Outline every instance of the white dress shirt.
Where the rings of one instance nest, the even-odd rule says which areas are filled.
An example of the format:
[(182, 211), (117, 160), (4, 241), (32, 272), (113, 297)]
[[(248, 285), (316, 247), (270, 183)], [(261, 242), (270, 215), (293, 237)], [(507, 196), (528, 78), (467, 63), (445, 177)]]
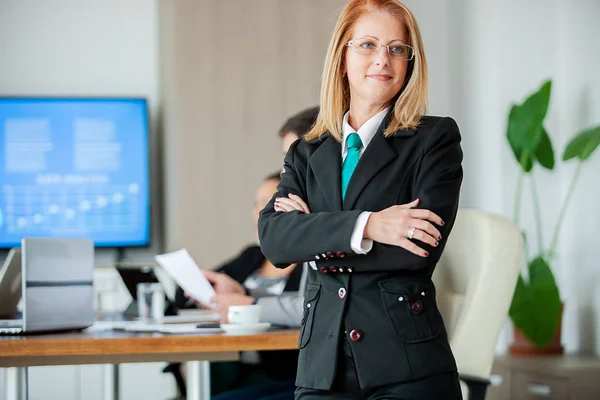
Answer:
[[(348, 120), (349, 113), (344, 114), (342, 131), (343, 135), (342, 146), (342, 165), (348, 153), (347, 137), (351, 134), (356, 132), (359, 136), (363, 145), (360, 152), (361, 157), (372, 139), (375, 135), (381, 123), (392, 107), (388, 107), (365, 122), (357, 131), (349, 125)], [(364, 239), (364, 231), (371, 212), (362, 212), (357, 219), (351, 238), (351, 249), (357, 254), (366, 254), (372, 249), (373, 241), (369, 239)]]
[[(362, 147), (360, 151), (361, 156), (375, 135), (381, 123), (391, 109), (391, 107), (389, 107), (367, 120), (357, 131), (348, 124), (348, 111), (344, 116), (342, 130), (343, 136), (342, 145), (342, 165), (348, 153), (347, 137), (353, 133), (357, 133), (362, 141)], [(355, 224), (351, 238), (351, 248), (357, 254), (366, 254), (372, 249), (373, 241), (369, 239), (364, 239), (364, 231), (371, 212), (364, 211), (359, 215)], [(313, 269), (316, 269), (316, 263), (311, 261), (310, 264)]]

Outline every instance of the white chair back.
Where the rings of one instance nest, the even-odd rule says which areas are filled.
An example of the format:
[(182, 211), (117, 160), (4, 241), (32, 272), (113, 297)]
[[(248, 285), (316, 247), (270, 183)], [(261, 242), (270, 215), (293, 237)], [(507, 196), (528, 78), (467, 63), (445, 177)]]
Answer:
[(499, 334), (507, 318), (510, 305), (522, 261), (523, 239), (520, 231), (514, 223), (502, 217), (472, 209), (460, 209), (452, 232), (433, 277), (437, 290), (437, 301), (448, 331), (451, 346), (455, 356), (460, 374), (485, 379), (489, 379)]

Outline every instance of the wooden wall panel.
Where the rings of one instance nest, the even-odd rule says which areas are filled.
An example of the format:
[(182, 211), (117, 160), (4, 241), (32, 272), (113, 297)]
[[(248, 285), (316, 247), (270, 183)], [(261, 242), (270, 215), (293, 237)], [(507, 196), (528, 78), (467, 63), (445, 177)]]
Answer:
[(225, 259), (234, 256), (243, 246), (256, 240), (251, 211), (256, 187), (266, 175), (279, 169), (283, 159), (277, 134), (278, 128), (289, 115), (318, 102), (324, 57), (337, 14), (346, 2), (341, 0), (160, 0), (161, 89), (164, 154), (165, 243), (166, 251), (186, 247), (203, 267), (211, 267)]

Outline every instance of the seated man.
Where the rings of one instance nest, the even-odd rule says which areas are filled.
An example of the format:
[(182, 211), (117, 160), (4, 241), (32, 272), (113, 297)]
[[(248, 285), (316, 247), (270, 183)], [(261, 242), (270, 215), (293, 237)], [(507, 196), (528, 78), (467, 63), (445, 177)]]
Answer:
[[(307, 266), (303, 265), (283, 270), (274, 268), (264, 256), (257, 245), (246, 249), (236, 258), (214, 271), (203, 271), (208, 280), (213, 284), (216, 294), (213, 300), (221, 314), (222, 321), (226, 321), (229, 306), (234, 305), (261, 304), (261, 321), (283, 326), (300, 327), (303, 309), (303, 294), (306, 280)], [(293, 399), (295, 387), (294, 381), (297, 363), (297, 351), (268, 351), (257, 354), (253, 352), (242, 353), (240, 362), (211, 364), (211, 394), (222, 393), (213, 400), (254, 399)], [(311, 108), (289, 118), (279, 131), (284, 153), (294, 141), (306, 134), (316, 119), (319, 108)], [(279, 173), (267, 178), (257, 191), (255, 205), (255, 217), (257, 222), (259, 212), (267, 203), (275, 192), (279, 179)], [(199, 306), (179, 289), (177, 293), (176, 304), (181, 308)]]
[[(275, 268), (262, 253), (259, 245), (252, 245), (243, 250), (239, 255), (214, 271), (203, 271), (208, 280), (213, 284), (216, 294), (212, 300), (221, 314), (221, 322), (227, 323), (227, 312), (230, 305), (261, 304), (261, 322), (290, 322), (296, 327), (301, 317), (296, 320), (297, 313), (293, 310), (287, 311), (283, 293), (293, 292), (297, 298), (301, 286), (302, 268), (291, 267), (285, 270)], [(248, 352), (241, 353), (239, 362), (219, 362), (211, 364), (211, 390), (213, 394), (248, 386), (276, 384), (276, 388), (293, 390), (296, 372), (298, 352), (294, 350), (282, 351)], [(266, 178), (257, 190), (254, 211), (256, 224), (259, 212), (275, 193), (280, 179), (278, 172)], [(175, 304), (177, 308), (205, 307), (204, 305), (191, 301), (180, 287), (177, 291)]]
[[(232, 266), (223, 271), (217, 272), (205, 271), (208, 280), (212, 282), (217, 293), (216, 302), (224, 317), (227, 312), (227, 307), (231, 305), (261, 304), (261, 321), (268, 322), (273, 324), (294, 327), (299, 327), (302, 315), (304, 285), (306, 280), (306, 265), (304, 265), (302, 277), (298, 292), (286, 292), (286, 296), (268, 297), (262, 297), (260, 293), (253, 293), (245, 290), (243, 286), (238, 282), (239, 272), (232, 272), (236, 267)], [(279, 130), (279, 135), (282, 141), (282, 150), (285, 155), (292, 143), (305, 135), (310, 129), (316, 120), (318, 113), (318, 107), (313, 107), (304, 110), (288, 119)], [(260, 200), (265, 202), (257, 211), (258, 213), (271, 197)], [(186, 301), (190, 301), (179, 298), (180, 303)], [(183, 296), (182, 291), (178, 295)]]

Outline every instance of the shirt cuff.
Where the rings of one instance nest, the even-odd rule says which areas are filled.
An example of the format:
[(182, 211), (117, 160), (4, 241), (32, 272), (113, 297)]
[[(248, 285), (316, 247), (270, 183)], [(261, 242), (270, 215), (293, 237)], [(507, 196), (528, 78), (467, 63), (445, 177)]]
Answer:
[(372, 212), (362, 212), (358, 217), (355, 224), (351, 238), (351, 248), (355, 254), (367, 254), (372, 248), (374, 242), (370, 239), (364, 239), (364, 231), (369, 218)]
[(310, 261), (309, 263), (310, 267), (314, 270), (317, 270), (317, 266), (315, 261)]

